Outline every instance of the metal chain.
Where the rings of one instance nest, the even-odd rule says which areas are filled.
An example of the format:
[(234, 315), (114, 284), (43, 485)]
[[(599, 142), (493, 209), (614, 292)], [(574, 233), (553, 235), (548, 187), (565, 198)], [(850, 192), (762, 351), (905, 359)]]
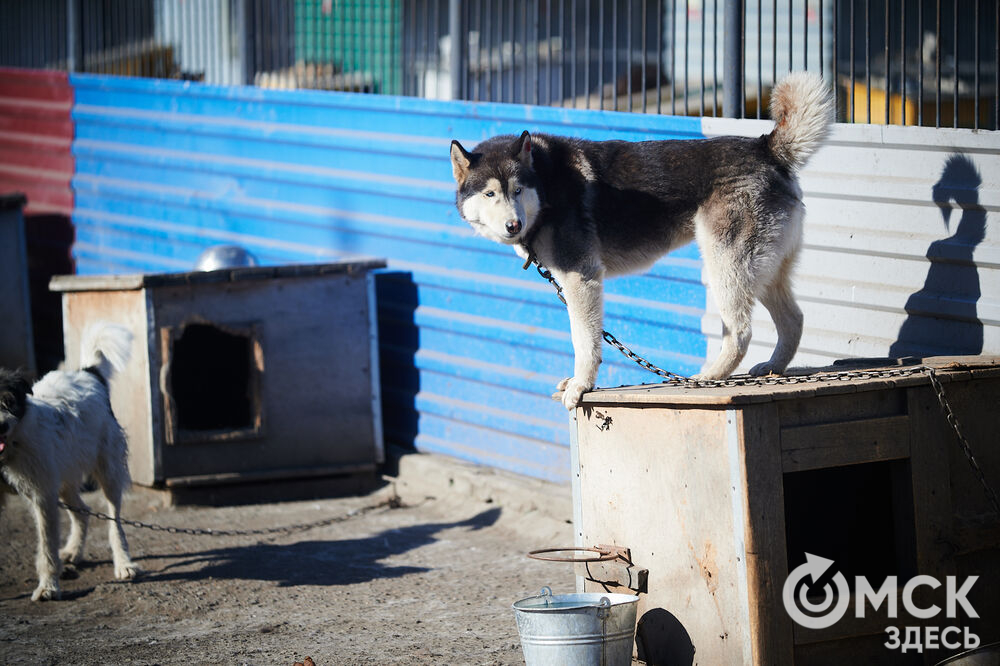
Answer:
[[(947, 421), (954, 431), (960, 446), (974, 474), (977, 478), (992, 506), (994, 512), (1000, 515), (1000, 501), (981, 469), (945, 395), (944, 390), (933, 368), (925, 365), (875, 370), (850, 370), (815, 373), (803, 376), (767, 376), (757, 377), (742, 375), (720, 380), (706, 380), (690, 378), (661, 368), (635, 353), (606, 330), (602, 330), (603, 339), (639, 366), (665, 379), (664, 384), (695, 388), (782, 385), (828, 381), (852, 381), (856, 379), (891, 378), (927, 374)], [(562, 303), (568, 305), (561, 286), (548, 269), (535, 261), (537, 272), (554, 287), (557, 296)]]
[[(874, 370), (849, 370), (825, 372), (802, 376), (781, 376), (773, 375), (756, 377), (748, 375), (739, 375), (717, 380), (697, 379), (681, 375), (659, 367), (633, 351), (621, 342), (610, 332), (602, 330), (603, 339), (625, 356), (641, 367), (665, 379), (664, 384), (695, 388), (783, 385), (829, 381), (849, 381), (861, 379), (901, 377), (923, 374), (929, 370), (926, 366), (915, 366)], [(541, 277), (547, 280), (556, 291), (556, 295), (563, 304), (567, 304), (562, 287), (547, 268), (535, 262), (536, 269)]]
[[(223, 530), (207, 528), (185, 528), (159, 525), (121, 518), (119, 522), (133, 527), (176, 534), (180, 534), (200, 536), (261, 536), (304, 531), (346, 521), (360, 516), (385, 506), (394, 507), (393, 500), (391, 499), (380, 503), (356, 509), (345, 514), (308, 523), (303, 523), (277, 527), (246, 530)], [(60, 500), (60, 506), (70, 511), (108, 521), (113, 521), (114, 517), (104, 513), (83, 507), (71, 506)]]
[(954, 431), (960, 446), (974, 474), (983, 488), (992, 506), (994, 512), (1000, 515), (1000, 501), (986, 478), (984, 473), (974, 455), (968, 440), (964, 435), (947, 399), (943, 387), (932, 368), (928, 370), (928, 376), (947, 421)]

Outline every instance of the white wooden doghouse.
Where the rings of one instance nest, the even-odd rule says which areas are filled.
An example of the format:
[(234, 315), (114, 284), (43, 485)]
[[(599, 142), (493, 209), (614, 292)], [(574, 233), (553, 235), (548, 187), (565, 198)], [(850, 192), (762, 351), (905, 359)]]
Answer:
[(112, 276), (62, 276), (52, 279), (50, 289), (62, 292), (67, 363), (76, 367), (80, 337), (87, 323), (102, 319), (126, 325), (134, 332), (133, 357), (126, 371), (112, 382), (112, 405), (129, 438), (131, 474), (135, 483), (174, 490), (239, 483), (333, 479), (334, 486), (373, 477), (383, 457), (372, 269), (384, 267), (383, 261), (347, 261), (338, 263), (235, 268), (206, 272)]
[[(782, 607), (782, 586), (807, 552), (832, 558), (850, 581), (862, 574), (877, 588), (887, 575), (897, 575), (900, 587), (913, 575), (980, 577), (968, 598), (981, 618), (959, 618), (956, 623), (977, 633), (985, 645), (1000, 638), (1000, 523), (943, 413), (926, 375), (783, 385), (688, 389), (656, 385), (599, 390), (586, 394), (576, 416), (574, 500), (577, 546), (613, 545), (630, 549), (633, 588), (641, 586), (635, 656), (648, 664), (763, 664), (934, 663), (956, 650), (904, 654), (886, 649), (886, 627), (920, 624), (915, 618), (888, 620), (883, 609), (859, 621), (851, 613), (828, 629), (811, 630), (796, 626)], [(1000, 486), (1000, 358), (930, 358), (979, 464), (994, 487)], [(609, 566), (577, 565), (578, 585), (589, 591), (624, 591), (622, 571)], [(930, 595), (921, 605), (944, 604), (944, 584), (939, 598)], [(926, 624), (940, 626), (950, 624), (940, 616)], [(633, 576), (640, 567), (649, 571), (643, 578)]]

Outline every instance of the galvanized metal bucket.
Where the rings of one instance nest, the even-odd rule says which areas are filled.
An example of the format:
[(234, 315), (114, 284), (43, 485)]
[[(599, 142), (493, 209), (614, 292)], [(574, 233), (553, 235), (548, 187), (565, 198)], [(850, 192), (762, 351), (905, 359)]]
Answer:
[(978, 648), (961, 653), (938, 663), (936, 666), (1000, 666), (1000, 642), (982, 646)]
[(608, 593), (582, 593), (554, 595), (549, 587), (543, 587), (541, 594), (517, 601), (513, 604), (526, 666), (630, 666), (636, 620), (638, 596)]

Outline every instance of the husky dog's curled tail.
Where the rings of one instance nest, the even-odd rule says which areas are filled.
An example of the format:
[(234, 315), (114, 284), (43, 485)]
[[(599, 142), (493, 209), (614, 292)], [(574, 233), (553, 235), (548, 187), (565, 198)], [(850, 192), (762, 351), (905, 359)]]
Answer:
[(801, 168), (827, 135), (833, 119), (833, 102), (830, 87), (821, 77), (813, 73), (799, 72), (790, 74), (781, 80), (773, 89), (770, 104), (771, 117), (777, 125), (769, 136), (770, 147), (774, 157), (793, 171)]
[(90, 325), (86, 328), (82, 336), (80, 362), (80, 368), (99, 374), (106, 382), (111, 380), (114, 374), (123, 370), (131, 355), (132, 334), (125, 326), (102, 321)]

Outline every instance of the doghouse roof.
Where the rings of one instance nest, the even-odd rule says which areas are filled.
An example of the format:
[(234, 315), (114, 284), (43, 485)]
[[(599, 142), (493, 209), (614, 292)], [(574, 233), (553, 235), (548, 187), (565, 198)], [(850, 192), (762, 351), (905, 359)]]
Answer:
[(359, 275), (371, 270), (386, 267), (386, 261), (382, 259), (362, 259), (356, 260), (316, 264), (292, 264), (228, 268), (211, 271), (197, 271), (174, 273), (155, 273), (116, 275), (70, 275), (54, 276), (49, 284), (49, 290), (57, 292), (102, 291), (126, 291), (157, 287), (272, 279), (277, 278), (300, 278), (340, 274)]

